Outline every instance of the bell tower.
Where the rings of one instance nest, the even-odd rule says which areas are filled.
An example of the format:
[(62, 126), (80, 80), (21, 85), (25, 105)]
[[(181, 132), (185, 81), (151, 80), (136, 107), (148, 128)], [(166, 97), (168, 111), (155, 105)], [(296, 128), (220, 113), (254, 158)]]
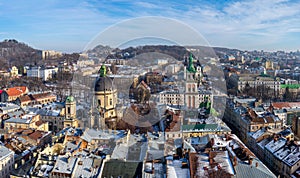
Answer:
[(69, 96), (66, 98), (65, 105), (65, 114), (66, 118), (76, 118), (76, 102), (74, 97), (73, 96)]
[(115, 127), (116, 125), (117, 117), (115, 107), (116, 109), (117, 97), (117, 91), (114, 87), (113, 85), (113, 81), (110, 77), (106, 76), (106, 72), (107, 70), (105, 65), (102, 65), (99, 71), (99, 76), (97, 80), (96, 79), (95, 87), (94, 92), (95, 90), (95, 106), (97, 106), (97, 110), (99, 111), (100, 117), (99, 124), (98, 122), (99, 127), (103, 128), (104, 127), (103, 122), (104, 121), (107, 126), (111, 129)]

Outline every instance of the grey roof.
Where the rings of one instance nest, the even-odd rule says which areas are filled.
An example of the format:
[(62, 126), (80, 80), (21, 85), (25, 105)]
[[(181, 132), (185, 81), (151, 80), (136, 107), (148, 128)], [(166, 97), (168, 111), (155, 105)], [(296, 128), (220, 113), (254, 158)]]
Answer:
[(21, 107), (17, 105), (12, 103), (2, 103), (1, 101), (0, 106), (0, 108), (4, 113), (11, 110), (16, 110), (20, 108)]
[(276, 152), (275, 151), (274, 156), (278, 158), (279, 160), (283, 160), (286, 156), (292, 153), (292, 151), (294, 151), (297, 147), (294, 145), (290, 145), (292, 146), (285, 146), (280, 149)]
[(272, 153), (273, 153), (281, 148), (285, 145), (287, 140), (284, 138), (280, 138), (276, 141), (273, 140), (266, 145), (265, 148), (266, 149)]
[(73, 152), (74, 150), (78, 149), (81, 143), (78, 144), (78, 145), (71, 142), (67, 142), (65, 146), (65, 151), (68, 152)]
[(8, 113), (8, 116), (10, 117), (17, 116), (18, 117), (26, 112), (22, 111), (24, 110), (19, 110), (12, 112)]
[(252, 103), (256, 101), (256, 98), (245, 98), (247, 99), (237, 98), (238, 97), (234, 98), (234, 102), (235, 102), (243, 104), (247, 104)]
[(286, 129), (281, 131), (277, 134), (280, 134), (284, 137), (289, 136), (287, 135), (293, 134), (292, 130), (289, 128)]
[[(196, 162), (193, 163), (197, 164), (197, 168), (195, 172), (199, 177), (205, 177), (205, 174), (209, 171), (215, 169), (216, 169), (220, 172), (223, 171), (228, 175), (233, 175), (235, 174), (234, 169), (230, 160), (230, 158), (228, 152), (229, 151), (214, 151), (214, 155), (215, 155), (213, 159), (215, 163), (221, 166), (221, 170), (218, 170), (215, 166), (211, 166), (210, 162), (209, 161), (209, 155), (207, 154), (201, 153), (203, 154), (197, 154), (196, 157), (198, 158)], [(208, 168), (208, 170), (203, 169), (204, 167)]]
[(173, 158), (170, 159), (172, 160), (168, 162), (167, 167), (168, 177), (181, 178), (181, 177), (188, 178), (189, 178), (190, 174), (189, 171), (190, 170), (186, 168), (182, 168), (182, 161), (180, 160), (173, 160)]
[(273, 140), (270, 140), (270, 138), (266, 138), (264, 139), (258, 143), (258, 146), (262, 149), (264, 149), (265, 146)]
[(91, 142), (93, 140), (106, 140), (115, 139), (117, 137), (117, 133), (114, 133), (118, 131), (114, 131), (113, 130), (111, 134), (102, 130), (88, 129), (86, 129), (81, 138), (89, 142)]
[(296, 164), (297, 163), (299, 163), (300, 159), (300, 147), (297, 147), (294, 151), (285, 158), (283, 159), (285, 160), (283, 160), (285, 164), (286, 164), (290, 167)]
[(74, 170), (73, 177), (79, 177), (84, 178), (97, 177), (98, 173), (99, 175), (99, 170), (100, 166), (94, 164), (96, 163), (95, 159), (87, 157), (82, 157), (84, 158), (78, 158), (76, 169)]
[(65, 155), (61, 156), (62, 155), (58, 156), (56, 163), (52, 172), (59, 173), (73, 174), (72, 173), (72, 172), (75, 166), (77, 159), (78, 158), (73, 157), (69, 157)]
[(141, 176), (142, 172), (142, 167), (143, 163), (141, 162), (132, 162), (117, 160), (110, 160), (104, 163), (101, 177), (116, 177), (120, 176), (127, 177), (134, 177)]
[(44, 108), (40, 109), (37, 111), (37, 115), (38, 114), (42, 116), (59, 116), (60, 115), (60, 111), (62, 110), (48, 110)]
[[(144, 137), (137, 135), (129, 135), (131, 136), (123, 138), (123, 141), (127, 141), (125, 143), (121, 143), (116, 146), (111, 156), (112, 159), (124, 159), (134, 161), (142, 161), (144, 158), (146, 154), (147, 148), (147, 142), (143, 142)], [(133, 148), (141, 148), (139, 149), (131, 149)], [(127, 140), (128, 137), (128, 141)]]
[(13, 117), (3, 122), (8, 123), (25, 123), (29, 124), (31, 120), (32, 119), (23, 119), (18, 117), (16, 118)]
[[(242, 162), (238, 162), (238, 164), (234, 167), (236, 172), (236, 176), (240, 178), (276, 178), (276, 176), (260, 161), (256, 158), (254, 158), (251, 166), (247, 163)], [(258, 167), (256, 167), (256, 163), (258, 163)]]
[(249, 134), (252, 138), (257, 139), (265, 133), (268, 131), (264, 128), (263, 128), (261, 129), (260, 129), (254, 132), (250, 132)]
[(0, 146), (0, 158), (1, 160), (3, 156), (4, 157), (11, 153), (13, 153), (13, 151), (12, 151), (6, 147), (1, 145)]
[(31, 112), (36, 113), (42, 116), (57, 116), (55, 117), (59, 116), (62, 109), (63, 107), (64, 109), (64, 104), (62, 103), (54, 102), (56, 103), (52, 103), (48, 105), (46, 105), (42, 108), (41, 109), (36, 107), (28, 107), (25, 109)]
[(286, 113), (286, 109), (277, 109), (279, 110), (274, 109), (273, 111), (275, 115), (277, 114)]

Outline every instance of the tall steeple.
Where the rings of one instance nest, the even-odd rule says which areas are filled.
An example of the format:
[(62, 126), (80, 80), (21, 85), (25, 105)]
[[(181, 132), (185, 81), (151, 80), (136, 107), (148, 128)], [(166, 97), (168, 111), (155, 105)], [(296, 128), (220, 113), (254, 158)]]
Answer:
[(191, 73), (196, 73), (196, 70), (193, 64), (194, 58), (193, 60), (192, 53), (190, 53), (189, 60), (189, 65), (187, 70)]

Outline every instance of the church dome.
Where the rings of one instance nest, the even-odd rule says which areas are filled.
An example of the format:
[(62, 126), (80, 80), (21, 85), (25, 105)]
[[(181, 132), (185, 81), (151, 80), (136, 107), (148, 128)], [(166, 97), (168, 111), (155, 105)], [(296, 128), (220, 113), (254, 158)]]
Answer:
[(115, 88), (113, 88), (112, 79), (110, 77), (104, 76), (105, 77), (100, 77), (96, 80), (95, 87), (95, 92), (107, 91), (111, 91)]
[(66, 99), (66, 103), (70, 103), (75, 101), (75, 98), (72, 96), (68, 96)]

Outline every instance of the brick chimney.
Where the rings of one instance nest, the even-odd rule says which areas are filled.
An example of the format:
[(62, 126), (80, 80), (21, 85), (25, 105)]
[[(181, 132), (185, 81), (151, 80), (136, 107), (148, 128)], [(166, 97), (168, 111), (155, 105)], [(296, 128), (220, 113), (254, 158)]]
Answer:
[(259, 163), (257, 161), (256, 163), (256, 167), (258, 167)]
[(213, 146), (215, 142), (214, 138), (211, 138), (211, 146)]
[(212, 165), (213, 163), (213, 159), (211, 158), (209, 158), (209, 164)]
[(236, 156), (234, 156), (233, 161), (233, 166), (236, 166), (237, 164), (237, 160)]
[(230, 140), (229, 139), (229, 135), (227, 134), (224, 136), (226, 137), (226, 141)]
[(249, 160), (249, 165), (252, 165), (253, 159), (254, 158), (249, 157), (248, 162)]

